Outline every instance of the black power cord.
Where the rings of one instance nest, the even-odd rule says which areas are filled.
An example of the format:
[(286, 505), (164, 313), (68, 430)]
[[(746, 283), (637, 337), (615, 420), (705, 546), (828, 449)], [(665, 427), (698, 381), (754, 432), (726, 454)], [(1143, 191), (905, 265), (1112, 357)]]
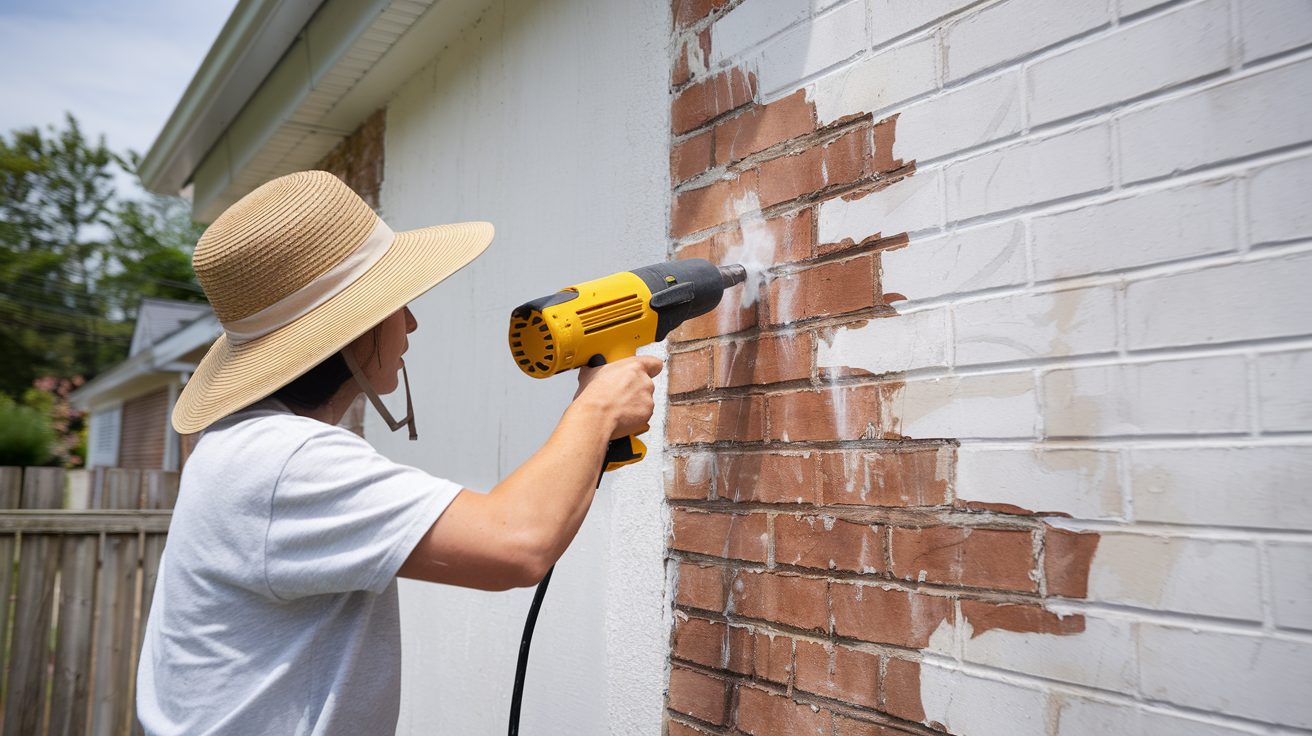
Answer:
[[(509, 736), (518, 736), (523, 689), (531, 641), (539, 611), (554, 569), (554, 563), (537, 586), (526, 620), (520, 643), (516, 672), (512, 694), (508, 732)], [(596, 484), (598, 489), (609, 462), (632, 459), (632, 446), (627, 436), (610, 441)]]

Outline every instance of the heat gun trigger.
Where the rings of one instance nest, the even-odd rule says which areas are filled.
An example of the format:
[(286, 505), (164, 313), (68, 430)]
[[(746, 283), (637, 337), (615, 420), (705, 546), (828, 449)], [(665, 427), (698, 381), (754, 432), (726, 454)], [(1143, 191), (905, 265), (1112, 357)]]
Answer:
[[(603, 473), (616, 470), (623, 466), (641, 461), (646, 455), (646, 445), (636, 436), (630, 435), (610, 440), (604, 460)], [(587, 362), (587, 366), (595, 368), (605, 365), (607, 361), (603, 355), (595, 354)]]

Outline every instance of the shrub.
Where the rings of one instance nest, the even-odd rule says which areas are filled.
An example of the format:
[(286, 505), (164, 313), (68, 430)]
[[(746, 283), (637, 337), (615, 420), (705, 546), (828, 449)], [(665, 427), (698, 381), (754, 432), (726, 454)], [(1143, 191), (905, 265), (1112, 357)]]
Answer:
[(6, 395), (0, 394), (0, 466), (34, 466), (47, 464), (52, 459), (51, 452), (56, 437), (46, 418), (38, 410), (18, 404)]

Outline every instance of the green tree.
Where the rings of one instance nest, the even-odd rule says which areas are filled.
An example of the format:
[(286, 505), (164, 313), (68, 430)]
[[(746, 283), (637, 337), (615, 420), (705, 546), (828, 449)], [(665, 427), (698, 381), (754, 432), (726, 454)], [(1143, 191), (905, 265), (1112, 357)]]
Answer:
[(114, 189), (118, 170), (135, 174), (141, 157), (132, 152), (120, 156), (109, 149), (103, 139), (89, 141), (71, 114), (62, 129), (20, 129), (0, 138), (0, 391), (17, 398), (40, 376), (90, 378), (126, 357), (138, 305), (143, 294), (204, 301), (189, 264), (190, 249), (200, 230), (189, 218), (189, 206), (180, 199), (150, 195), (143, 199), (124, 197)]

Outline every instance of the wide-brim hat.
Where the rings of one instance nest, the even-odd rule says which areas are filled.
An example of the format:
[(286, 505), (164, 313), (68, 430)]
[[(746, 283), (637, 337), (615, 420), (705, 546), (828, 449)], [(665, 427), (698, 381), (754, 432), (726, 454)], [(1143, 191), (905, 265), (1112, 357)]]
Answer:
[(199, 432), (218, 420), (279, 390), (472, 261), (488, 247), (495, 233), (490, 223), (468, 221), (394, 233), (358, 195), (332, 174), (318, 170), (288, 174), (266, 183), (234, 203), (207, 228), (195, 248), (192, 265), (225, 331), (210, 348), (182, 390), (172, 413), (173, 428), (182, 435)]

